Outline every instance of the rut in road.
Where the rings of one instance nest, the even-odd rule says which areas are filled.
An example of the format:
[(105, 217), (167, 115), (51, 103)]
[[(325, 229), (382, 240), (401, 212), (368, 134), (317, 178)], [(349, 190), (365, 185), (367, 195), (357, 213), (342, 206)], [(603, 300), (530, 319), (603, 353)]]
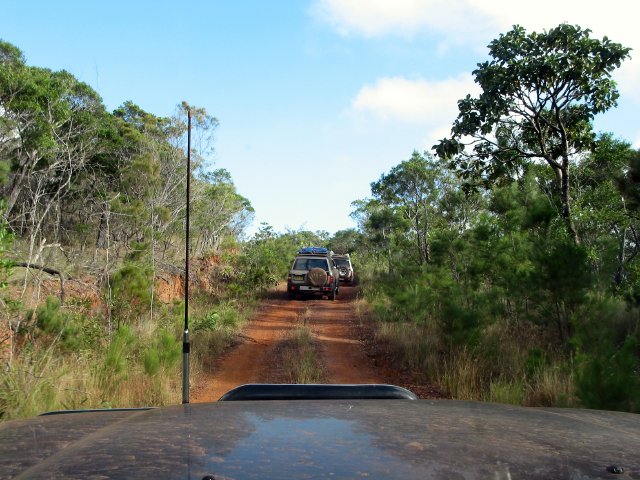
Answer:
[(323, 298), (288, 300), (283, 289), (273, 292), (259, 307), (255, 318), (244, 330), (242, 336), (243, 342), (219, 359), (211, 372), (205, 373), (204, 378), (192, 393), (192, 402), (204, 402), (215, 401), (227, 391), (245, 383), (282, 383), (282, 366), (277, 364), (277, 348), (291, 330), (298, 326), (302, 318), (314, 334), (317, 355), (324, 369), (323, 383), (390, 383), (389, 375), (376, 368), (373, 361), (368, 357), (358, 337), (358, 322), (356, 318), (354, 303), (357, 297), (357, 287), (342, 286), (337, 300), (333, 301)]

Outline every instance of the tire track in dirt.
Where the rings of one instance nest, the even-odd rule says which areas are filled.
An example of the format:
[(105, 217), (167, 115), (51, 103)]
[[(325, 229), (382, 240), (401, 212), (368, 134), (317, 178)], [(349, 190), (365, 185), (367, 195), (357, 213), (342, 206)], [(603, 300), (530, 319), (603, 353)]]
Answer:
[(191, 399), (194, 403), (215, 401), (228, 390), (246, 383), (281, 383), (282, 370), (274, 359), (278, 358), (276, 348), (290, 330), (296, 327), (304, 316), (307, 325), (312, 330), (321, 362), (325, 370), (325, 383), (389, 383), (389, 375), (378, 368), (367, 354), (359, 338), (359, 327), (356, 319), (354, 303), (357, 297), (357, 287), (341, 286), (340, 293), (335, 301), (317, 298), (287, 300), (285, 289), (281, 288), (275, 291), (260, 305), (253, 321), (245, 328), (241, 337), (242, 342), (215, 361), (211, 371), (204, 374), (200, 384), (193, 388)]

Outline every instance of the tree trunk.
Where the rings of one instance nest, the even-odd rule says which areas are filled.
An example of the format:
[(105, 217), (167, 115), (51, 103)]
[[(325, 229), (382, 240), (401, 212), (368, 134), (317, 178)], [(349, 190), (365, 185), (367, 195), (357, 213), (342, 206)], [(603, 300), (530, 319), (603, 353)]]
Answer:
[(560, 183), (561, 214), (561, 215), (565, 222), (568, 232), (573, 239), (576, 245), (580, 245), (581, 242), (576, 228), (572, 218), (569, 190), (568, 159), (563, 159), (563, 164), (562, 168), (556, 170), (556, 174)]
[(102, 212), (100, 219), (100, 225), (99, 223), (98, 233), (96, 241), (96, 249), (103, 249), (107, 248), (107, 227), (108, 223), (107, 218), (107, 212)]

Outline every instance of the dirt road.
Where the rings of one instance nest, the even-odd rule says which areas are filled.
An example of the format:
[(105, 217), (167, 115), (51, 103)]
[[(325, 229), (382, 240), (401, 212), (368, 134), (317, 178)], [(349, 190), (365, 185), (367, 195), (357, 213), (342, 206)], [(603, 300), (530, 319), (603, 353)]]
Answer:
[(211, 372), (206, 372), (203, 379), (193, 389), (191, 401), (196, 402), (216, 401), (224, 392), (244, 383), (283, 383), (281, 366), (277, 364), (277, 348), (289, 331), (304, 321), (314, 334), (317, 355), (324, 370), (324, 383), (391, 383), (411, 387), (401, 373), (383, 365), (372, 355), (367, 353), (362, 341), (367, 335), (366, 326), (362, 326), (356, 318), (354, 303), (357, 297), (357, 287), (342, 286), (337, 301), (317, 298), (288, 300), (284, 288), (273, 292), (260, 306), (254, 319), (243, 332), (241, 343), (215, 362)]

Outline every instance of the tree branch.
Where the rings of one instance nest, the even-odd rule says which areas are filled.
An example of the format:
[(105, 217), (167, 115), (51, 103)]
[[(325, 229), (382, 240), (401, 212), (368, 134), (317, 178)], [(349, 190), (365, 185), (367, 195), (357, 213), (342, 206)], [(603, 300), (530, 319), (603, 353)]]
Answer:
[(31, 268), (40, 270), (51, 275), (58, 275), (60, 282), (60, 299), (62, 305), (64, 302), (64, 278), (62, 272), (59, 271), (52, 268), (40, 265), (27, 262), (13, 262), (12, 266), (24, 268), (31, 269)]

